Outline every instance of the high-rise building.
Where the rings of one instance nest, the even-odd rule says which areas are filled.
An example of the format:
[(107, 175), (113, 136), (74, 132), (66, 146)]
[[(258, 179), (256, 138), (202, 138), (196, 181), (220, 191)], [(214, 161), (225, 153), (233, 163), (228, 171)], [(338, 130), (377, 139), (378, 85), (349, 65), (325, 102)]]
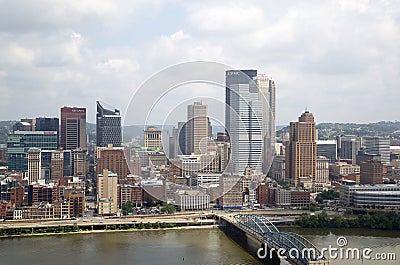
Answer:
[(264, 171), (268, 170), (267, 165), (272, 163), (273, 149), (275, 138), (274, 109), (275, 111), (275, 86), (273, 81), (269, 78), (263, 75), (257, 75), (257, 70), (228, 70), (226, 73), (226, 95), (225, 126), (231, 142), (231, 157), (233, 168), (229, 169), (232, 173), (243, 173), (245, 168), (249, 165), (253, 170), (260, 171)]
[(118, 190), (117, 186), (118, 180), (118, 175), (104, 168), (102, 174), (98, 174), (97, 183), (97, 190), (98, 210), (99, 214), (113, 214), (117, 213), (118, 209)]
[(113, 147), (111, 144), (107, 147), (98, 147), (96, 153), (97, 161), (96, 166), (96, 170), (97, 174), (101, 174), (101, 172), (105, 169), (109, 170), (117, 174), (119, 178), (126, 178), (130, 173), (128, 165), (125, 158), (125, 153), (123, 147)]
[(187, 115), (186, 138), (186, 152), (189, 154), (199, 154), (204, 153), (207, 143), (207, 141), (212, 135), (210, 122), (208, 116), (208, 106), (201, 103), (203, 102), (195, 102), (191, 105), (187, 105)]
[(341, 160), (342, 159), (347, 160), (351, 160), (353, 164), (356, 163), (356, 157), (358, 152), (361, 148), (361, 138), (356, 136), (350, 135), (345, 135), (343, 136), (338, 136), (337, 139), (339, 153), (338, 154)]
[(299, 117), (298, 122), (290, 122), (290, 137), (286, 151), (286, 180), (293, 184), (297, 183), (300, 178), (310, 178), (314, 183), (316, 178), (316, 159), (317, 155), (316, 148), (316, 127), (313, 114), (307, 111), (306, 111)]
[(177, 138), (178, 136), (176, 147), (175, 145), (176, 151), (176, 155), (188, 154), (186, 151), (186, 133), (187, 123), (185, 122), (178, 122), (178, 129)]
[(121, 118), (119, 110), (108, 106), (104, 103), (97, 101), (96, 130), (96, 134), (97, 146), (102, 147), (107, 147), (109, 143), (115, 146), (121, 146), (122, 141), (121, 128)]
[(383, 164), (378, 161), (371, 160), (371, 161), (366, 162), (362, 162), (360, 165), (360, 184), (382, 184), (383, 182)]
[(73, 176), (74, 172), (74, 160), (73, 151), (71, 150), (63, 150), (64, 161), (63, 166), (63, 173), (64, 177), (69, 176)]
[(275, 122), (276, 114), (276, 99), (275, 84), (273, 80), (265, 75), (260, 74), (253, 78), (255, 81), (261, 92), (264, 96), (268, 104), (263, 104), (263, 136), (264, 134), (263, 145), (264, 148), (263, 153), (263, 167), (262, 171), (267, 175), (269, 168), (268, 166), (272, 164), (274, 153), (270, 151), (275, 144), (276, 132), (276, 126)]
[(144, 132), (144, 136), (145, 148), (149, 150), (161, 150), (163, 146), (162, 145), (162, 132), (155, 127), (149, 126)]
[(380, 162), (381, 162), (386, 165), (390, 163), (390, 140), (389, 138), (381, 137), (367, 137), (363, 140), (365, 140), (365, 148), (366, 146), (365, 152), (368, 154), (373, 154), (380, 155)]
[(60, 138), (59, 129), (59, 119), (57, 118), (52, 118), (38, 117), (40, 118), (36, 118), (35, 129), (35, 131), (57, 131), (58, 138), (59, 136)]
[(28, 151), (28, 183), (30, 184), (36, 182), (40, 179), (41, 179), (41, 150), (38, 148), (30, 148)]
[(82, 148), (78, 148), (73, 150), (73, 161), (74, 175), (75, 177), (86, 178), (87, 167), (86, 150), (80, 149)]
[(317, 156), (322, 156), (326, 157), (329, 161), (329, 163), (333, 163), (336, 161), (337, 157), (337, 145), (335, 140), (318, 140), (317, 143)]
[(329, 182), (329, 159), (323, 156), (318, 156), (316, 159), (316, 178), (315, 182), (321, 184), (328, 184)]
[(68, 107), (62, 107), (61, 110), (61, 134), (60, 145), (66, 150), (71, 150), (79, 148), (86, 150), (87, 148), (86, 122), (86, 108)]
[(51, 179), (54, 180), (58, 180), (64, 177), (64, 154), (63, 150), (56, 150), (51, 152)]
[(49, 132), (23, 131), (17, 131), (13, 133), (8, 135), (7, 147), (8, 159), (8, 167), (9, 171), (15, 170), (13, 171), (28, 172), (28, 150), (33, 147), (38, 148), (42, 150), (57, 150), (57, 139), (58, 139), (56, 131)]

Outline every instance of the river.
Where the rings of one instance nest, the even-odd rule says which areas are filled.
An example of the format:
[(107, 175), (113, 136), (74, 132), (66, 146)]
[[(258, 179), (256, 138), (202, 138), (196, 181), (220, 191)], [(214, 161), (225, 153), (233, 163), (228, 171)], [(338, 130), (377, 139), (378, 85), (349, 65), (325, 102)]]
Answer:
[[(166, 230), (119, 232), (84, 234), (34, 236), (14, 238), (0, 239), (0, 264), (7, 264), (262, 264), (259, 260), (248, 253), (218, 229), (191, 229), (186, 230)], [(361, 248), (370, 247), (375, 251), (384, 252), (394, 252), (398, 254), (397, 260), (400, 260), (400, 232), (387, 232), (368, 230), (356, 230), (296, 229), (294, 231), (305, 236), (320, 247), (326, 247), (330, 244), (336, 247), (336, 240), (339, 235), (345, 235), (348, 242), (348, 246)], [(376, 261), (358, 260), (354, 261), (346, 260), (333, 260), (330, 264), (376, 264)], [(379, 264), (399, 264), (399, 261), (387, 261)], [(294, 230), (285, 228), (281, 230)]]

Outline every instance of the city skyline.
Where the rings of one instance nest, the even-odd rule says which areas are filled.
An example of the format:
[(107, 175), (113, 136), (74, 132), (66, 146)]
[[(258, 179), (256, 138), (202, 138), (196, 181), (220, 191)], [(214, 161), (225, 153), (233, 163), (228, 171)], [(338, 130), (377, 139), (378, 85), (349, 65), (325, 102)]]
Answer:
[[(1, 46), (0, 85), (2, 95), (0, 120), (17, 119), (31, 112), (33, 116), (56, 117), (57, 109), (64, 105), (88, 107), (88, 122), (95, 123), (95, 100), (104, 100), (118, 106), (123, 117), (131, 95), (148, 77), (162, 69), (183, 61), (206, 60), (223, 62), (236, 68), (256, 68), (272, 77), (279, 88), (277, 92), (277, 125), (287, 124), (306, 107), (316, 113), (318, 121), (351, 122), (374, 122), (382, 120), (398, 120), (395, 112), (399, 78), (396, 69), (399, 69), (399, 17), (400, 9), (397, 3), (345, 1), (294, 3), (282, 3), (235, 2), (221, 3), (147, 2), (107, 1), (93, 5), (87, 5), (79, 2), (63, 1), (55, 3), (25, 3), (14, 1), (10, 3), (0, 3), (2, 11), (0, 33)], [(42, 100), (46, 94), (46, 104), (36, 104)], [(20, 104), (12, 103), (17, 96)]]

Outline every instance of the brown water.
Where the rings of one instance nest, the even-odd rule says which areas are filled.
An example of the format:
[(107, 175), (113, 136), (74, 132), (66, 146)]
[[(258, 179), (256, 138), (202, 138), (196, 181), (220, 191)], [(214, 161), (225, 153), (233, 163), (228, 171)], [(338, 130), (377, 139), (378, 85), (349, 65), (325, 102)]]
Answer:
[[(262, 264), (259, 260), (248, 253), (218, 229), (195, 229), (191, 230), (169, 230), (82, 234), (47, 236), (40, 236), (0, 239), (0, 264)], [(346, 236), (348, 243), (348, 247), (355, 247), (362, 248), (369, 247), (373, 249), (373, 253), (380, 252), (392, 252), (397, 254), (397, 261), (347, 260), (331, 260), (331, 264), (400, 264), (400, 232), (389, 232), (373, 230), (353, 229), (346, 230), (334, 229), (286, 229), (280, 230), (290, 230), (305, 236), (319, 247), (327, 247), (331, 244), (336, 247), (336, 240), (338, 236)]]

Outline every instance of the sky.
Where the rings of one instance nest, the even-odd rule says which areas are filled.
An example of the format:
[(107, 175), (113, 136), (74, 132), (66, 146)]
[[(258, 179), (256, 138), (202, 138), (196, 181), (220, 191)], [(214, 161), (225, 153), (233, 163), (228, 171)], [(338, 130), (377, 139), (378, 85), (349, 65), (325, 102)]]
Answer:
[(317, 122), (374, 122), (384, 120), (399, 120), (398, 107), (400, 92), (400, 3), (396, 1), (353, 1), (349, 0), (337, 1), (230, 1), (92, 0), (35, 0), (31, 1), (13, 0), (0, 0), (0, 120), (11, 120), (29, 117), (58, 117), (62, 106), (78, 106), (87, 107), (87, 121), (95, 122), (96, 99), (117, 107), (124, 114), (134, 94), (148, 79), (161, 70), (180, 63), (199, 60), (217, 62), (239, 69), (256, 69), (272, 78), (276, 85), (276, 125), (284, 125), (295, 120), (306, 108), (314, 114)]

